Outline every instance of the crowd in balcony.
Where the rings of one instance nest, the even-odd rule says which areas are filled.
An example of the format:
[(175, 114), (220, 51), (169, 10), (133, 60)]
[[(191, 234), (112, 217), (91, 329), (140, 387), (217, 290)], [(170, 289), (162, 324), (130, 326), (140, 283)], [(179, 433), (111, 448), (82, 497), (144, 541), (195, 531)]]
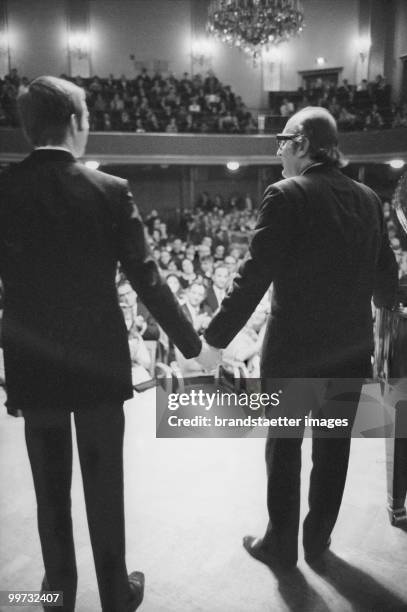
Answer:
[(391, 99), (391, 87), (386, 82), (382, 75), (377, 75), (376, 79), (371, 82), (366, 79), (362, 80), (358, 86), (349, 84), (348, 80), (344, 79), (340, 85), (335, 85), (324, 82), (321, 78), (317, 78), (308, 89), (299, 88), (297, 92), (290, 94), (275, 95), (273, 113), (287, 118), (306, 106), (313, 105), (325, 107), (334, 116), (341, 131), (355, 131), (388, 128), (407, 127), (407, 100), (396, 105)]
[[(107, 78), (94, 77), (87, 79), (79, 77), (72, 79), (64, 75), (61, 76), (74, 82), (85, 90), (90, 114), (90, 126), (92, 131), (120, 131), (141, 133), (148, 132), (183, 133), (211, 133), (244, 134), (257, 132), (257, 124), (241, 98), (233, 92), (229, 85), (223, 85), (211, 70), (204, 78), (199, 74), (191, 76), (185, 72), (179, 80), (172, 74), (166, 77), (157, 72), (151, 76), (145, 68), (133, 80), (122, 76), (116, 79), (112, 74)], [(0, 125), (18, 126), (16, 99), (19, 93), (25, 90), (29, 82), (26, 77), (20, 77), (17, 70), (13, 69), (0, 83)]]
[[(165, 77), (158, 72), (150, 74), (145, 68), (133, 80), (123, 76), (116, 78), (112, 75), (107, 78), (94, 77), (87, 79), (66, 77), (85, 89), (90, 113), (91, 131), (103, 131), (175, 133), (211, 133), (244, 134), (257, 133), (257, 123), (240, 97), (234, 93), (229, 85), (223, 85), (211, 70), (203, 77), (199, 74), (191, 76), (185, 72), (179, 80), (173, 74)], [(309, 105), (316, 105), (326, 107), (335, 118), (341, 131), (366, 130), (388, 128), (407, 127), (407, 100), (396, 105), (391, 99), (391, 88), (380, 74), (372, 83), (363, 78), (358, 86), (351, 85), (345, 78), (339, 86), (324, 82), (318, 77), (309, 89), (300, 88), (295, 92), (273, 92), (271, 114), (288, 118), (297, 111)], [(15, 68), (0, 81), (0, 126), (18, 126), (16, 100), (18, 95), (27, 88), (29, 81), (27, 77), (20, 77)]]

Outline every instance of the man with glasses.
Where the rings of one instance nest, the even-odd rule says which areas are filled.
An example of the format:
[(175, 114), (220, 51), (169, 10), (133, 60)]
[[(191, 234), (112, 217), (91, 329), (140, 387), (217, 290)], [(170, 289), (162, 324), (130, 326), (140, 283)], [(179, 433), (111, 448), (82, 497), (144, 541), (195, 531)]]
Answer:
[[(371, 301), (372, 295), (377, 306), (393, 306), (397, 282), (397, 265), (388, 241), (380, 200), (371, 189), (346, 177), (340, 170), (342, 159), (338, 149), (336, 122), (328, 111), (319, 107), (307, 107), (290, 117), (282, 134), (277, 135), (278, 155), (282, 162), (284, 179), (266, 189), (250, 248), (250, 255), (235, 278), (233, 291), (225, 299), (204, 335), (211, 347), (224, 348), (244, 325), (269, 286), (273, 282), (273, 300), (261, 356), (262, 389), (270, 392), (277, 391), (272, 379), (306, 379), (305, 386), (311, 388), (311, 379), (360, 379), (352, 388), (352, 401), (347, 401), (344, 409), (350, 425), (341, 437), (321, 437), (321, 432), (313, 431), (312, 468), (309, 497), (309, 512), (304, 522), (303, 541), (306, 560), (311, 563), (320, 559), (330, 544), (330, 535), (337, 519), (345, 484), (350, 448), (350, 434), (360, 394), (362, 378), (371, 376), (371, 358), (373, 343)], [(297, 564), (300, 502), (301, 449), (303, 429), (293, 437), (283, 431), (280, 437), (269, 437), (265, 448), (268, 478), (267, 497), (269, 523), (264, 538), (245, 537), (243, 543), (250, 555), (272, 568), (292, 568)], [(318, 408), (317, 404), (306, 405), (301, 395), (298, 403), (303, 415)], [(329, 396), (324, 395), (324, 409)]]

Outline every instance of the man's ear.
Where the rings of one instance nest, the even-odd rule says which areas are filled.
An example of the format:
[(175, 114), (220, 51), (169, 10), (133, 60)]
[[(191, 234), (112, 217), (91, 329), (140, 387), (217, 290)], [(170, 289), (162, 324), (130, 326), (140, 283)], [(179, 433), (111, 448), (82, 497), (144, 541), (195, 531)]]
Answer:
[(308, 155), (310, 147), (309, 139), (305, 136), (303, 136), (298, 144), (298, 147), (297, 152), (300, 157), (304, 157)]
[(81, 122), (76, 114), (72, 113), (70, 117), (70, 127), (74, 135), (77, 132), (82, 130), (82, 127)]

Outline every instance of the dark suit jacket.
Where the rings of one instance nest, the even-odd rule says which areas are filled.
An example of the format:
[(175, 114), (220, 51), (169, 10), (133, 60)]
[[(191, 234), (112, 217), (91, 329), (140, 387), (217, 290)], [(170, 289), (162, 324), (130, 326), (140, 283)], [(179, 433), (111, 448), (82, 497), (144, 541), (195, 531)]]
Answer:
[(272, 310), (263, 345), (261, 373), (263, 377), (340, 376), (368, 376), (370, 357), (373, 346), (371, 299), (373, 294), (376, 305), (393, 306), (397, 284), (397, 265), (388, 240), (379, 199), (371, 189), (348, 178), (337, 169), (326, 165), (313, 165), (301, 176), (283, 180), (267, 188), (250, 248), (250, 257), (244, 264), (234, 282), (233, 292), (224, 300), (219, 314), (212, 320), (205, 334), (208, 343), (216, 347), (225, 347), (245, 323), (272, 281), (274, 286)]
[(162, 279), (146, 244), (144, 228), (125, 181), (85, 167), (64, 150), (37, 150), (21, 163), (9, 169), (0, 176), (0, 272), (5, 288), (5, 301), (3, 325), (3, 341), (9, 410), (89, 403), (112, 399), (122, 401), (132, 396), (131, 369), (126, 328), (118, 302), (115, 284), (116, 265), (120, 260), (127, 277), (152, 314), (186, 357), (194, 357), (200, 352), (200, 340)]

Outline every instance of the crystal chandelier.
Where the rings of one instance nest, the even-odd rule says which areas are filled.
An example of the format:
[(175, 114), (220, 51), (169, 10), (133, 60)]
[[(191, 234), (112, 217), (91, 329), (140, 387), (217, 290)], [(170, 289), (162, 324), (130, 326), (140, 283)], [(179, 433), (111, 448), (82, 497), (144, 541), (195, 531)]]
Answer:
[(208, 9), (208, 19), (207, 28), (209, 32), (222, 41), (239, 48), (255, 57), (259, 54), (262, 48), (278, 44), (301, 32), (303, 28), (303, 12), (300, 0), (211, 0)]

